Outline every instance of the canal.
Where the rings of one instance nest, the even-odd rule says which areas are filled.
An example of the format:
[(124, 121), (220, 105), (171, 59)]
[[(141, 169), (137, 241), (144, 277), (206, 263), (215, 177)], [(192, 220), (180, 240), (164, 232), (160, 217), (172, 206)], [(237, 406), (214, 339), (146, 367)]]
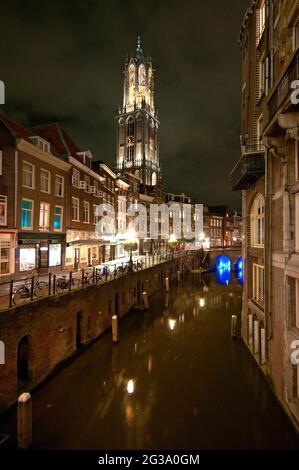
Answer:
[[(227, 272), (201, 276), (189, 275), (181, 286), (173, 287), (167, 299), (165, 292), (158, 292), (151, 300), (151, 311), (134, 311), (120, 322), (120, 343), (113, 346), (108, 332), (50, 380), (33, 393), (33, 448), (38, 449), (265, 449), (299, 448), (298, 437), (294, 431), (241, 340), (230, 340), (230, 319), (232, 314), (240, 315), (242, 290), (241, 279)], [(1, 417), (0, 432), (10, 434), (9, 446), (15, 446), (15, 410)]]

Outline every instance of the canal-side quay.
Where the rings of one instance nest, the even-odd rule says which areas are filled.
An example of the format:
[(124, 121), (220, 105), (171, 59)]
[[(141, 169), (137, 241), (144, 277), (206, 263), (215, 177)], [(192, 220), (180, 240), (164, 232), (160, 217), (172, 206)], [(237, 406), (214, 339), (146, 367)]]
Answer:
[(5, 346), (5, 364), (1, 366), (0, 387), (0, 410), (2, 411), (15, 402), (19, 394), (24, 391), (30, 391), (48, 377), (55, 369), (59, 365), (75, 354), (79, 349), (98, 338), (102, 333), (111, 327), (111, 321), (113, 314), (123, 318), (134, 306), (142, 305), (142, 294), (145, 290), (150, 298), (156, 290), (165, 289), (165, 278), (168, 277), (170, 285), (177, 279), (178, 272), (183, 273), (198, 267), (201, 260), (200, 252), (192, 251), (173, 258), (167, 259), (137, 272), (131, 272), (121, 277), (112, 279), (107, 282), (87, 286), (58, 295), (39, 299), (17, 307), (1, 312), (0, 319), (0, 327), (1, 339)]

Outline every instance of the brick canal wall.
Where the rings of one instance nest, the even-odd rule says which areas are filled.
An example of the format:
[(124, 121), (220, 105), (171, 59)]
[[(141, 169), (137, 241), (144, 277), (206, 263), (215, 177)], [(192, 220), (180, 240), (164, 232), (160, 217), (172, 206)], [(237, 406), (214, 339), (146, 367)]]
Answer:
[(4, 311), (0, 313), (0, 338), (5, 344), (5, 364), (0, 366), (0, 412), (15, 402), (20, 392), (32, 389), (43, 381), (60, 363), (69, 358), (83, 345), (87, 344), (100, 336), (103, 332), (111, 327), (111, 318), (113, 314), (117, 314), (121, 317), (127, 314), (133, 306), (142, 300), (142, 292), (147, 291), (150, 297), (155, 291), (165, 287), (165, 276), (170, 277), (170, 283), (175, 281), (177, 270), (196, 268), (199, 264), (199, 258), (196, 252), (192, 252), (182, 257), (169, 260), (138, 272), (130, 273), (123, 277), (112, 280), (102, 284), (94, 285), (63, 294), (34, 301), (19, 307)]

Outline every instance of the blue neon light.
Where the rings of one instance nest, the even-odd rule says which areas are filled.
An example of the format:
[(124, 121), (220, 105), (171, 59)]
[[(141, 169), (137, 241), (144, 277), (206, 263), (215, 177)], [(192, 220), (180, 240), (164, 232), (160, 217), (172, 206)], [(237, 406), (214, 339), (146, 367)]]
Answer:
[(226, 270), (230, 270), (231, 268), (231, 261), (228, 257), (224, 256), (218, 256), (216, 260), (216, 271), (224, 269)]

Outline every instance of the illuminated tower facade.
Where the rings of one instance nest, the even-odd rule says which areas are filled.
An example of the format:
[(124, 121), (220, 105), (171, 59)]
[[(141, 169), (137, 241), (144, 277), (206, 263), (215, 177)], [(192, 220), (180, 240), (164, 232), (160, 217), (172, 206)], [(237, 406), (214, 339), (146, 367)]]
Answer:
[(124, 73), (123, 106), (119, 109), (119, 113), (117, 117), (117, 170), (120, 172), (129, 171), (139, 177), (143, 186), (149, 190), (153, 189), (159, 185), (161, 178), (159, 155), (159, 143), (158, 139), (159, 129), (159, 123), (154, 101), (154, 72), (150, 58), (145, 58), (142, 50), (140, 38), (138, 37), (135, 57), (132, 57), (126, 61)]

